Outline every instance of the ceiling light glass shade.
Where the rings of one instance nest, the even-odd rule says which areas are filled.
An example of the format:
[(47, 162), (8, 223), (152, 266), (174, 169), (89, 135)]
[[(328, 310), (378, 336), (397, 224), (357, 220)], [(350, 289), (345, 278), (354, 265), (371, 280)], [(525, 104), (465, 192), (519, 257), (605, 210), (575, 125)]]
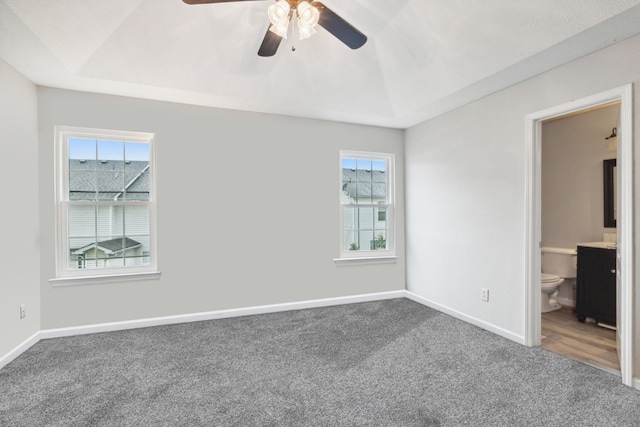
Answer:
[(317, 31), (312, 27), (310, 27), (303, 23), (303, 21), (298, 20), (299, 38), (301, 40), (305, 39), (317, 33)]
[(297, 6), (298, 23), (299, 35), (300, 40), (302, 40), (309, 37), (317, 32), (314, 27), (317, 25), (319, 18), (319, 13), (318, 9), (311, 5), (306, 1), (301, 1)]
[(274, 24), (270, 26), (269, 30), (272, 32), (285, 39), (287, 39), (288, 25), (288, 20), (284, 25), (280, 25), (278, 26)]
[(276, 3), (272, 5), (268, 8), (268, 16), (271, 23), (276, 27), (284, 27), (288, 26), (290, 9), (289, 3), (285, 0), (281, 0)]
[(297, 12), (299, 21), (303, 21), (312, 27), (316, 25), (319, 19), (319, 12), (317, 8), (313, 6), (311, 6), (309, 2), (305, 1), (301, 1), (297, 6)]

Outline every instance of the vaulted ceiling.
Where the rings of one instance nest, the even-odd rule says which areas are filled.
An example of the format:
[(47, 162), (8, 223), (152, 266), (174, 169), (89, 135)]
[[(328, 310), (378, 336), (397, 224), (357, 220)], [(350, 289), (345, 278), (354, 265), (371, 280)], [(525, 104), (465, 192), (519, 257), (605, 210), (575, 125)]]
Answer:
[(291, 40), (284, 40), (274, 57), (258, 57), (257, 52), (268, 26), (267, 9), (274, 0), (188, 5), (181, 0), (0, 0), (0, 57), (37, 85), (208, 106), (401, 128), (405, 128), (631, 36), (640, 33), (640, 0), (322, 0), (324, 4), (368, 36), (368, 42), (362, 48), (353, 51), (321, 27), (312, 38), (295, 42), (295, 51), (291, 51)]

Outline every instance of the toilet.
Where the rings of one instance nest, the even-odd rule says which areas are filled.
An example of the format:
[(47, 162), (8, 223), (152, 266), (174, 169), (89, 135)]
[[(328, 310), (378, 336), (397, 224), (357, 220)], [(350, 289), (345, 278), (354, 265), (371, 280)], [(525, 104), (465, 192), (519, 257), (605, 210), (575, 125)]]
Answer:
[(551, 247), (541, 247), (541, 265), (542, 269), (540, 286), (541, 288), (541, 312), (545, 313), (556, 310), (562, 307), (555, 299), (558, 294), (558, 287), (568, 279), (575, 278), (577, 273), (577, 252), (575, 249)]
[(561, 306), (555, 299), (558, 293), (558, 288), (565, 280), (565, 279), (553, 274), (541, 273), (541, 312), (545, 313), (556, 310), (561, 308)]

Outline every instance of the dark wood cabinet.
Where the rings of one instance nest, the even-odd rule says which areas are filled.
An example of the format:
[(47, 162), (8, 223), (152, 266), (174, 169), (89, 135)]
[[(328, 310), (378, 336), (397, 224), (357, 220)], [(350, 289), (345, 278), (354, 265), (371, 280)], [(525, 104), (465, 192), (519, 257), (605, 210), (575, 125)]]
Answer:
[(587, 316), (599, 323), (603, 323), (612, 326), (616, 326), (616, 250), (603, 248), (584, 246), (577, 246), (577, 278), (576, 301), (576, 314), (580, 322), (584, 322)]

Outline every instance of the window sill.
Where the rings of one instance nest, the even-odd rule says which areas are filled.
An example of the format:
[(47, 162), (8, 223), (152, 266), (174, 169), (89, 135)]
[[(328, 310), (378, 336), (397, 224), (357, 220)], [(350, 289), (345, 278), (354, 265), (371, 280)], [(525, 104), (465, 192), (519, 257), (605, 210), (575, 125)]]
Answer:
[(95, 284), (132, 281), (149, 280), (159, 280), (162, 273), (158, 272), (131, 273), (121, 274), (114, 274), (94, 276), (84, 276), (68, 277), (49, 279), (49, 283), (54, 287), (61, 286), (69, 286), (91, 284)]
[(395, 263), (399, 260), (397, 256), (377, 256), (373, 257), (365, 257), (343, 258), (337, 258), (333, 260), (337, 266), (356, 265), (380, 264), (387, 263)]

